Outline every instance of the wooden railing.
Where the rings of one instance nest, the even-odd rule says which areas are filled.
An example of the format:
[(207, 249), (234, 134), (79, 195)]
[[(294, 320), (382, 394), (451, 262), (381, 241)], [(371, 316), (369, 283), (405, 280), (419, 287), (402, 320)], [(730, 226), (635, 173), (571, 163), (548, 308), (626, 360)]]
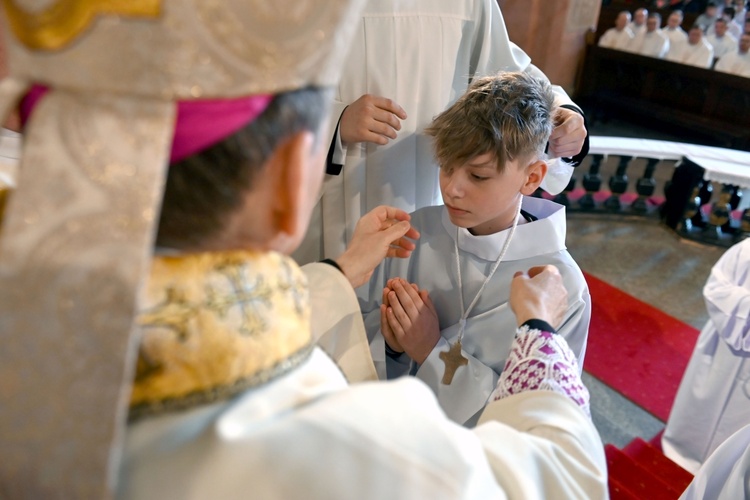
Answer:
[(591, 137), (590, 158), (576, 172), (564, 192), (553, 199), (566, 206), (568, 212), (641, 217), (664, 223), (684, 238), (704, 243), (728, 246), (750, 235), (750, 210), (748, 200), (742, 203), (742, 189), (750, 189), (750, 152), (664, 141), (610, 137)]
[(675, 129), (700, 135), (700, 142), (709, 145), (750, 151), (750, 79), (705, 69), (595, 46), (588, 46), (586, 60), (578, 88), (576, 99), (587, 109), (590, 120), (596, 121), (611, 115), (621, 114), (647, 122), (667, 124)]

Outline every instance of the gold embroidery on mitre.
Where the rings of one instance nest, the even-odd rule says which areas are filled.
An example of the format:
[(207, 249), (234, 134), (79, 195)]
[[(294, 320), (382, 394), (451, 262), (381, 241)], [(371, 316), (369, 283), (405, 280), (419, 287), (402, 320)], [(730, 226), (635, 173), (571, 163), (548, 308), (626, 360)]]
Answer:
[(155, 257), (138, 322), (143, 332), (131, 401), (131, 418), (157, 412), (183, 408), (229, 398), (250, 387), (266, 382), (287, 371), (306, 358), (312, 350), (307, 284), (303, 272), (287, 257), (271, 253), (230, 252), (198, 254), (181, 257)]
[(161, 13), (161, 0), (59, 0), (37, 12), (31, 12), (19, 6), (17, 0), (3, 0), (10, 26), (15, 36), (30, 49), (41, 50), (57, 50), (76, 39), (93, 21), (99, 15), (113, 15), (156, 18)]

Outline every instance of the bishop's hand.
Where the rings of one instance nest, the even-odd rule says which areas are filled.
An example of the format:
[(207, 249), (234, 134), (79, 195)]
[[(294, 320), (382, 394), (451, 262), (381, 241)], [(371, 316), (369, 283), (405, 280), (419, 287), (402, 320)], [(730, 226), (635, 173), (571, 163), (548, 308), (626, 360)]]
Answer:
[(519, 326), (531, 319), (543, 320), (555, 328), (558, 328), (564, 317), (568, 307), (567, 294), (562, 277), (557, 267), (550, 265), (531, 267), (527, 272), (516, 272), (511, 283), (510, 300), (510, 306), (514, 313)]
[[(418, 364), (422, 364), (432, 351), (440, 338), (440, 329), (436, 310), (426, 290), (419, 290), (417, 286), (399, 278), (396, 278), (388, 281), (387, 292), (388, 305), (381, 309), (381, 317), (387, 321), (389, 331), (399, 346)], [(397, 350), (395, 345), (388, 343), (395, 350)]]
[(369, 280), (374, 270), (385, 257), (407, 258), (416, 246), (411, 240), (419, 239), (419, 232), (409, 224), (410, 217), (405, 211), (387, 206), (378, 206), (363, 216), (358, 222), (351, 240), (345, 252), (335, 260), (355, 289)]

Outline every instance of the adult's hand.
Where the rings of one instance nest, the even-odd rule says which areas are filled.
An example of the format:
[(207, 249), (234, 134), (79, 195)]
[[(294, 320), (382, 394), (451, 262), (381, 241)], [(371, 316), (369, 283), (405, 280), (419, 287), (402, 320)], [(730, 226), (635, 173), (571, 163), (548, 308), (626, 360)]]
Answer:
[(402, 107), (392, 100), (384, 97), (365, 94), (348, 106), (341, 115), (339, 130), (343, 145), (361, 142), (367, 142), (382, 145), (387, 144), (389, 140), (395, 139), (401, 128), (401, 123), (407, 116)]
[(560, 325), (568, 308), (567, 295), (559, 270), (553, 265), (531, 267), (527, 272), (516, 272), (511, 283), (510, 300), (510, 306), (516, 316), (518, 327), (530, 319), (536, 319), (545, 321), (556, 328)]
[(549, 140), (549, 146), (548, 153), (551, 158), (568, 158), (576, 155), (582, 150), (587, 133), (582, 115), (570, 109), (558, 107), (554, 116), (554, 122), (555, 126)]
[(412, 240), (419, 239), (419, 232), (409, 224), (410, 215), (402, 210), (387, 206), (379, 206), (366, 214), (358, 221), (351, 241), (343, 254), (335, 260), (354, 288), (361, 286), (369, 280), (374, 270), (384, 258), (389, 257), (407, 258), (416, 246)]

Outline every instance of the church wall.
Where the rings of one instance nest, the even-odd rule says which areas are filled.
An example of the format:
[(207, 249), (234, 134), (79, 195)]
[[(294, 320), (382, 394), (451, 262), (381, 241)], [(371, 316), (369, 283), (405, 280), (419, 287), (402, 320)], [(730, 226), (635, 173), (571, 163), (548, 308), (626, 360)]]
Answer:
[(576, 75), (584, 59), (587, 33), (596, 27), (602, 0), (498, 0), (512, 41), (519, 45), (531, 57), (534, 64), (544, 71), (553, 83), (560, 85), (572, 96), (575, 87)]

